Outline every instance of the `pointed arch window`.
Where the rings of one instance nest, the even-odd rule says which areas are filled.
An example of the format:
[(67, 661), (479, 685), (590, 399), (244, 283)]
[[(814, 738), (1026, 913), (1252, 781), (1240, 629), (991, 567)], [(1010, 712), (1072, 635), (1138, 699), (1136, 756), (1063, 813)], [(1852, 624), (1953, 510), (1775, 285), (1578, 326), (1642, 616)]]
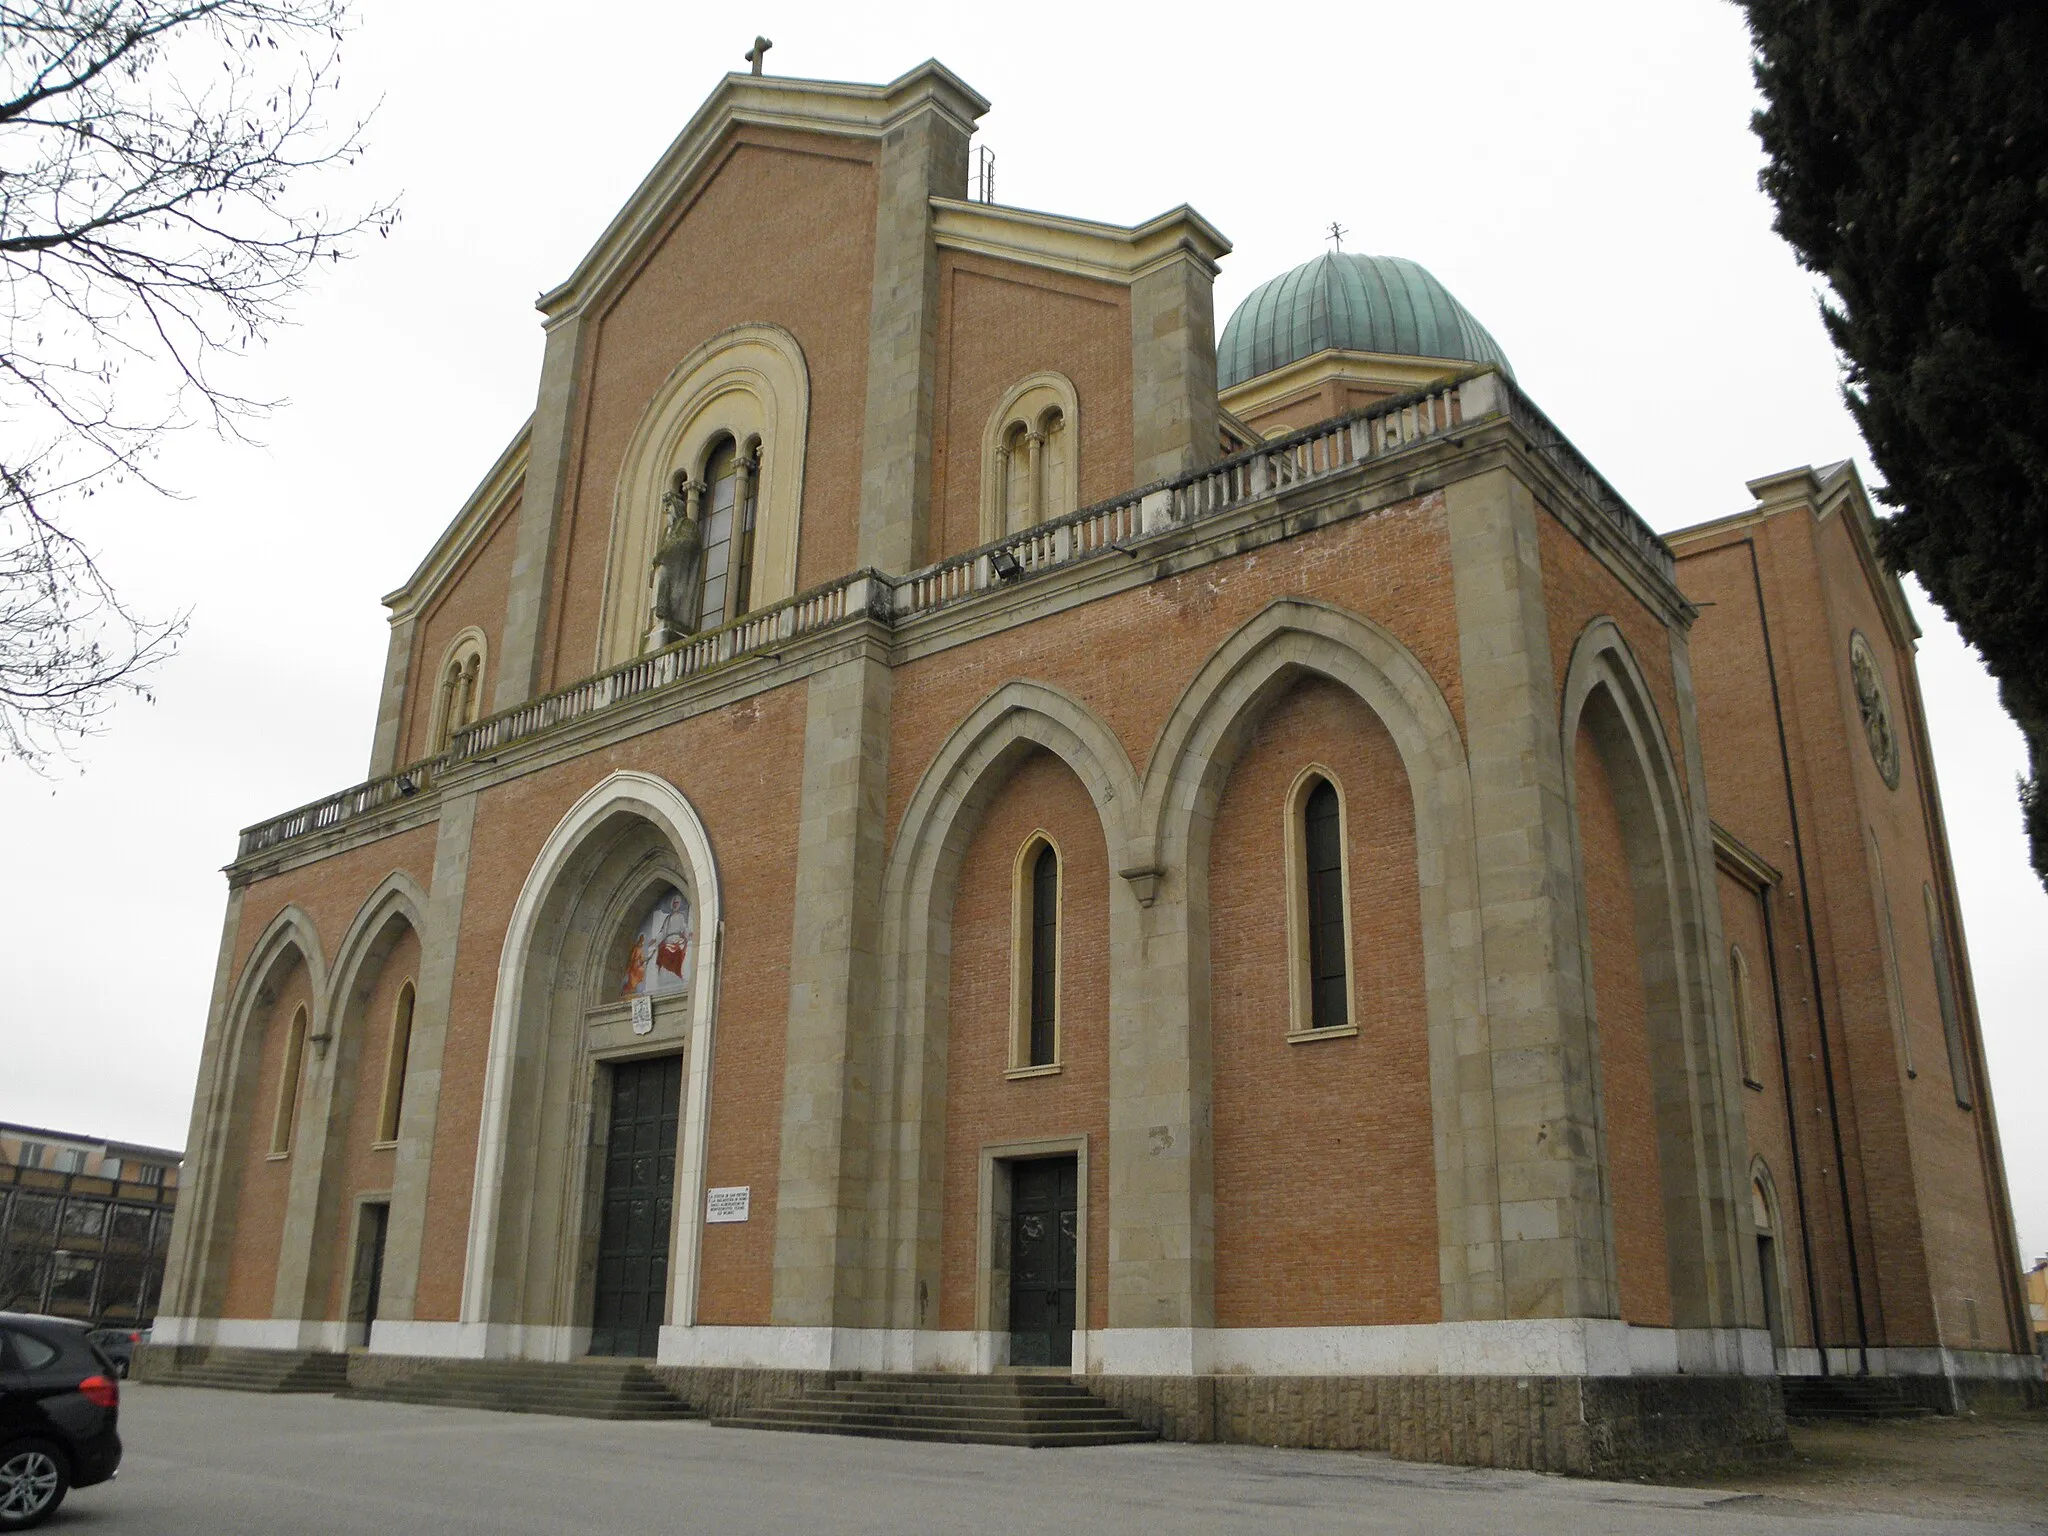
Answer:
[(1343, 796), (1335, 775), (1318, 766), (1303, 771), (1289, 793), (1286, 814), (1289, 940), (1291, 959), (1291, 1038), (1327, 1038), (1334, 1034), (1355, 1032), (1346, 820)]
[(414, 983), (409, 979), (402, 985), (394, 1010), (379, 1110), (376, 1143), (393, 1144), (397, 1140), (402, 1117), (402, 1107), (413, 1025), (416, 994)]
[(1058, 1070), (1061, 1062), (1060, 1020), (1062, 863), (1058, 849), (1047, 833), (1035, 832), (1021, 849), (1015, 867), (1013, 887), (1013, 980), (1012, 1075), (1027, 1075)]
[(281, 1068), (271, 1136), (270, 1156), (287, 1157), (292, 1147), (308, 1023), (307, 1009), (302, 1005), (294, 1013), (286, 1039), (284, 1060)]

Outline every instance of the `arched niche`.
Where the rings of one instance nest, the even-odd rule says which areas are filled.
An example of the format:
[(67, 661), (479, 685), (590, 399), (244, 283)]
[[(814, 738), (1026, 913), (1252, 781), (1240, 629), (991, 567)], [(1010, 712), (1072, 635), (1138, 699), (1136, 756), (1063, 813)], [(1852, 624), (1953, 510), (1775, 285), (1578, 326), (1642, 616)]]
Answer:
[(725, 330), (697, 347), (678, 364), (649, 401), (629, 440), (616, 484), (596, 668), (601, 670), (639, 655), (649, 628), (651, 565), (662, 533), (662, 499), (678, 469), (698, 475), (715, 441), (727, 435), (740, 445), (760, 445), (750, 608), (755, 610), (795, 594), (809, 398), (808, 370), (796, 337), (777, 325), (747, 324)]
[[(718, 984), (719, 884), (709, 839), (693, 808), (675, 787), (652, 774), (618, 771), (587, 793), (550, 833), (518, 897), (501, 954), (487, 1066), (461, 1312), (475, 1353), (561, 1360), (581, 1354), (589, 1343), (607, 1121), (601, 1094), (607, 1072), (623, 1064), (677, 1055), (683, 1058), (665, 1315), (669, 1328), (694, 1324), (701, 1235), (712, 1034)], [(627, 954), (651, 911), (674, 892), (687, 901), (692, 944), (687, 985), (649, 997), (643, 1013), (627, 994)]]
[(1611, 1284), (1620, 1294), (1603, 1055), (1608, 1048), (1594, 973), (1595, 957), (1586, 858), (1586, 812), (1577, 764), (1582, 744), (1597, 756), (1618, 823), (1643, 1008), (1665, 1263), (1672, 1327), (1742, 1326), (1747, 1311), (1739, 1189), (1739, 1049), (1714, 987), (1718, 944), (1710, 944), (1707, 895), (1690, 830), (1691, 810), (1652, 692), (1617, 624), (1600, 618), (1588, 625), (1575, 644), (1563, 691), (1561, 713), (1562, 761), (1571, 813), (1583, 982), (1592, 1024), (1588, 1046), (1594, 1082)]

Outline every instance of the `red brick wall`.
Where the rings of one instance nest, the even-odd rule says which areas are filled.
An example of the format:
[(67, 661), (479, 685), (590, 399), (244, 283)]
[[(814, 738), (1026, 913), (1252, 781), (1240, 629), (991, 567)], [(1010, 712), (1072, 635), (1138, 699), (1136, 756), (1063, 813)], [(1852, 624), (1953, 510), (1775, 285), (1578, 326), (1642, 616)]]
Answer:
[[(1302, 682), (1270, 710), (1231, 773), (1218, 812), (1209, 855), (1217, 1325), (1227, 1327), (1393, 1324), (1439, 1321), (1437, 1226), (1426, 1004), (1411, 788), (1396, 747), (1380, 720), (1348, 690), (1319, 679)], [(1291, 1045), (1284, 806), (1292, 783), (1311, 762), (1331, 770), (1344, 795), (1356, 1036)]]
[[(291, 1168), (291, 1159), (271, 1157), (276, 1108), (294, 1014), (304, 1007), (310, 1032), (314, 1003), (308, 970), (303, 963), (294, 963), (275, 985), (275, 1002), (253, 1015), (248, 1027), (259, 1032), (262, 1040), (253, 1089), (244, 1101), (250, 1120), (241, 1168), (227, 1173), (235, 1204), (227, 1288), (222, 1312), (224, 1317), (263, 1319), (271, 1317)], [(295, 1152), (303, 1144), (306, 1130), (303, 1118), (306, 1082), (314, 1056), (310, 1045), (303, 1051), (300, 1075), (299, 1114), (291, 1141)]]
[(745, 126), (684, 202), (664, 236), (595, 313), (585, 339), (557, 561), (543, 690), (565, 685), (593, 672), (613, 515), (614, 487), (632, 431), (659, 386), (687, 353), (723, 329), (743, 323), (773, 323), (791, 331), (804, 351), (811, 396), (796, 584), (800, 590), (844, 573), (856, 565), (875, 220), (874, 149), (858, 141)]
[(1639, 1325), (1670, 1326), (1672, 1314), (1659, 1150), (1641, 952), (1627, 850), (1607, 766), (1589, 731), (1582, 726), (1575, 745), (1575, 800), (1591, 942), (1608, 1182), (1613, 1211), (1622, 1318)]
[(361, 978), (357, 987), (370, 986), (368, 1001), (349, 1017), (336, 1021), (335, 1052), (349, 1051), (348, 1034), (355, 1033), (352, 1097), (339, 1144), (329, 1150), (330, 1165), (338, 1172), (340, 1196), (329, 1230), (316, 1234), (316, 1240), (330, 1245), (332, 1264), (324, 1317), (345, 1319), (353, 1255), (349, 1248), (357, 1197), (371, 1193), (387, 1194), (392, 1190), (395, 1149), (376, 1147), (382, 1095), (401, 989), (407, 982), (418, 983), (420, 947), (417, 935), (408, 924), (375, 974)]
[(1041, 370), (1064, 373), (1075, 386), (1078, 410), (1078, 507), (1116, 495), (1132, 486), (1131, 337), (1128, 288), (991, 258), (947, 252), (941, 254), (932, 513), (927, 560), (937, 560), (981, 544), (982, 440), (989, 418), (1010, 386)]
[(788, 963), (803, 752), (805, 691), (792, 685), (489, 789), (478, 802), (444, 1061), (416, 1315), (425, 1320), (458, 1316), (491, 1017), (501, 953), (515, 902), (549, 833), (580, 796), (617, 768), (639, 768), (666, 777), (688, 797), (706, 823), (723, 887), (725, 932), (712, 1090), (708, 1176), (711, 1185), (752, 1185), (751, 1220), (704, 1228), (699, 1317), (705, 1323), (764, 1324), (768, 1321), (788, 995)]
[(481, 684), (480, 714), (488, 714), (496, 680), (511, 568), (516, 548), (520, 495), (514, 494), (492, 514), (486, 536), (421, 611), (411, 655), (405, 725), (397, 761), (404, 764), (432, 754), (431, 731), (441, 663), (456, 636), (471, 625), (481, 629), (488, 640)]
[[(1027, 759), (993, 798), (964, 858), (953, 911), (947, 1078), (946, 1150), (939, 1328), (972, 1329), (980, 1249), (978, 1206), (979, 1156), (984, 1144), (1083, 1134), (1089, 1138), (1087, 1326), (1106, 1327), (1108, 1261), (1108, 854), (1097, 813), (1085, 787), (1063, 761), (1046, 752)], [(1059, 1014), (1061, 1071), (1056, 1075), (1007, 1080), (1011, 1059), (1013, 878), (1019, 852), (1035, 830), (1049, 834), (1062, 857)]]

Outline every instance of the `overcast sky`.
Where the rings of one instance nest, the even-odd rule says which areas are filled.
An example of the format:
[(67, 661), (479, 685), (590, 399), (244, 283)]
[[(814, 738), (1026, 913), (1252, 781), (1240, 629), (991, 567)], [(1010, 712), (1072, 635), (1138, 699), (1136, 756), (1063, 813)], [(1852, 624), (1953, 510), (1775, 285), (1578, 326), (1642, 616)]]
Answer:
[[(530, 410), (542, 345), (533, 297), (561, 280), (758, 29), (774, 39), (770, 72), (882, 82), (935, 55), (995, 103), (979, 138), (996, 152), (998, 201), (1127, 224), (1190, 202), (1236, 243), (1217, 283), (1218, 323), (1253, 285), (1321, 251), (1331, 220), (1349, 229), (1346, 248), (1416, 258), (1445, 282), (1500, 340), (1522, 384), (1654, 526), (1665, 531), (1745, 507), (1745, 480), (1798, 464), (1867, 457), (1837, 396), (1838, 368), (1816, 316), (1816, 289), (1772, 232), (1747, 119), (1754, 103), (1740, 13), (1717, 0), (1308, 8), (1096, 5), (1064, 12), (946, 6), (551, 4), (362, 0), (343, 83), (354, 104), (381, 103), (364, 165), (320, 189), (341, 202), (403, 192), (404, 222), (329, 273), (234, 384), (291, 399), (254, 449), (195, 436), (175, 444), (163, 466), (186, 500), (114, 492), (75, 514), (132, 600), (157, 612), (192, 609), (191, 635), (149, 704), (124, 705), (78, 766), (45, 782), (1, 764), (0, 1117), (179, 1147), (184, 1140), (236, 829), (363, 777), (387, 632), (379, 597), (403, 581)], [(2048, 899), (2026, 869), (2012, 787), (2024, 753), (1977, 661), (1916, 590), (1921, 666), (2024, 1254), (2048, 1252), (2048, 1120), (2037, 1107), (2048, 1051), (2039, 1023), (2048, 985)]]

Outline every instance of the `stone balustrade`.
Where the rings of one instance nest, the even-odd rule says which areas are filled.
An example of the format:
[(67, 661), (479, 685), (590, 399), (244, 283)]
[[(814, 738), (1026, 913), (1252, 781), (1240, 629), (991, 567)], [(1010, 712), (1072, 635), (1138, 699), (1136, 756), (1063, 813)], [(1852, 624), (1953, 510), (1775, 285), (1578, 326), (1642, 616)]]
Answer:
[(1652, 568), (1673, 579), (1674, 558), (1658, 536), (1510, 380), (1490, 369), (1287, 434), (1185, 475), (1090, 506), (900, 577), (859, 571), (461, 729), (440, 754), (247, 828), (240, 836), (238, 861), (419, 794), (465, 763), (665, 690), (801, 637), (865, 617), (893, 626), (1010, 587), (1046, 572), (1085, 563), (1163, 532), (1207, 519), (1403, 451), (1490, 417), (1507, 416), (1544, 458)]

